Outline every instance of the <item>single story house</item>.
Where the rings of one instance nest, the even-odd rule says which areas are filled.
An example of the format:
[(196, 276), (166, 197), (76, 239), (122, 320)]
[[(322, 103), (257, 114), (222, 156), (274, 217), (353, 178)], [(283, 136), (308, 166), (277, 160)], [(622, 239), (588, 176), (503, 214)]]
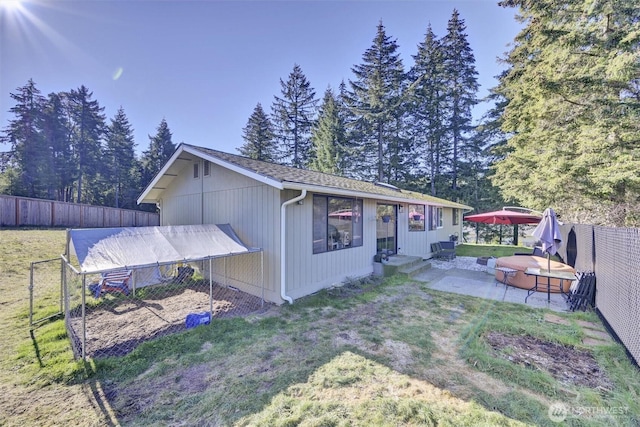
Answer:
[[(179, 145), (173, 155), (139, 197), (138, 203), (154, 203), (160, 208), (160, 225), (230, 224), (244, 243), (263, 250), (262, 292), (265, 299), (277, 303), (289, 302), (327, 287), (343, 282), (345, 278), (365, 276), (373, 273), (373, 257), (380, 252), (421, 256), (426, 259), (431, 257), (430, 243), (449, 239), (451, 235), (462, 236), (462, 213), (471, 207), (419, 193), (402, 190), (388, 184), (368, 182), (265, 162), (183, 143)], [(211, 274), (216, 277), (216, 270), (225, 268), (225, 277), (232, 277), (232, 284), (244, 291), (256, 294), (257, 288), (249, 285), (257, 278), (249, 273), (232, 258), (222, 266), (219, 259)]]

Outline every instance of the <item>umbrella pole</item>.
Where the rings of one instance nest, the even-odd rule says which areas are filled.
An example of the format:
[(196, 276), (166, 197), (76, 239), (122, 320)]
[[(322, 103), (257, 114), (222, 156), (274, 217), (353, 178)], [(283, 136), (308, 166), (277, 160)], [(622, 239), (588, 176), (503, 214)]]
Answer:
[(518, 224), (514, 224), (514, 235), (513, 244), (516, 246), (518, 246)]

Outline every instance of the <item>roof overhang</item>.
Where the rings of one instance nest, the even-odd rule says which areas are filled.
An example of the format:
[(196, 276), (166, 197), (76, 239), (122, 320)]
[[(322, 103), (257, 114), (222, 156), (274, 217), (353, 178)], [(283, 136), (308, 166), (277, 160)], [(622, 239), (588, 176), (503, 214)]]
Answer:
[(373, 193), (361, 192), (352, 190), (316, 185), (284, 181), (284, 189), (299, 190), (306, 190), (311, 192), (338, 195), (339, 196), (355, 197), (365, 199), (373, 199), (401, 203), (406, 203), (457, 208), (464, 209), (470, 207), (460, 204), (448, 203), (445, 201), (428, 200), (399, 195), (398, 197)]
[(270, 177), (259, 174), (252, 170), (244, 168), (236, 164), (229, 162), (185, 144), (180, 144), (170, 159), (145, 189), (137, 200), (137, 204), (146, 203), (158, 203), (164, 190), (166, 190), (182, 169), (186, 166), (185, 162), (190, 163), (197, 159), (202, 159), (237, 173), (280, 190), (286, 189), (336, 195), (341, 196), (363, 198), (387, 201), (399, 203), (407, 203), (456, 208), (467, 210), (473, 209), (465, 205), (437, 198), (433, 200), (415, 197), (410, 194), (399, 189), (397, 197), (389, 194), (372, 193), (338, 187), (304, 183), (291, 181), (280, 181)]
[(205, 160), (263, 183), (282, 190), (283, 186), (281, 182), (261, 175), (195, 149), (187, 145), (180, 144), (172, 156), (165, 165), (146, 188), (137, 200), (137, 204), (146, 203), (156, 203), (160, 200), (162, 192), (169, 187), (171, 183), (185, 166), (185, 162), (191, 163), (197, 158)]

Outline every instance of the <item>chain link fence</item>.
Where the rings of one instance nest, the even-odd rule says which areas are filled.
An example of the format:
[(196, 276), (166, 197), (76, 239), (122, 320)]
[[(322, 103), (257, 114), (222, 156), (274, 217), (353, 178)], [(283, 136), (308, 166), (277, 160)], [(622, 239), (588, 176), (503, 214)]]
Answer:
[(637, 271), (640, 264), (640, 228), (616, 228), (577, 224), (564, 224), (561, 228), (564, 243), (560, 250), (560, 254), (565, 260), (574, 259), (576, 271), (593, 271), (596, 275), (596, 308), (605, 321), (638, 364), (640, 360), (640, 278)]
[(51, 259), (31, 262), (30, 266), (29, 287), (29, 326), (33, 327), (40, 323), (63, 314), (63, 307), (62, 290), (60, 277), (61, 271), (60, 267), (62, 262), (60, 258)]
[(183, 330), (201, 323), (209, 323), (211, 319), (243, 316), (266, 309), (268, 304), (264, 299), (262, 251), (222, 258), (186, 261), (102, 272), (98, 274), (82, 274), (68, 262), (63, 264), (64, 301), (66, 326), (76, 357), (90, 357), (95, 358), (126, 355), (143, 342)]

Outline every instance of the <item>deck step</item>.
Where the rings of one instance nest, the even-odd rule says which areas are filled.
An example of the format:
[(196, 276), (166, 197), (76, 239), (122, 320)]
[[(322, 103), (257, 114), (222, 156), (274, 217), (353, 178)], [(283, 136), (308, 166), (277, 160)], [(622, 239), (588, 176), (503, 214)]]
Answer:
[(387, 260), (382, 263), (383, 265), (384, 276), (387, 277), (392, 276), (397, 273), (400, 269), (404, 268), (408, 268), (422, 262), (422, 258), (417, 256), (397, 255), (393, 255)]
[(407, 274), (409, 277), (413, 277), (431, 268), (431, 263), (428, 261), (419, 261), (421, 262), (411, 264), (410, 266), (404, 266), (398, 269), (399, 273)]

